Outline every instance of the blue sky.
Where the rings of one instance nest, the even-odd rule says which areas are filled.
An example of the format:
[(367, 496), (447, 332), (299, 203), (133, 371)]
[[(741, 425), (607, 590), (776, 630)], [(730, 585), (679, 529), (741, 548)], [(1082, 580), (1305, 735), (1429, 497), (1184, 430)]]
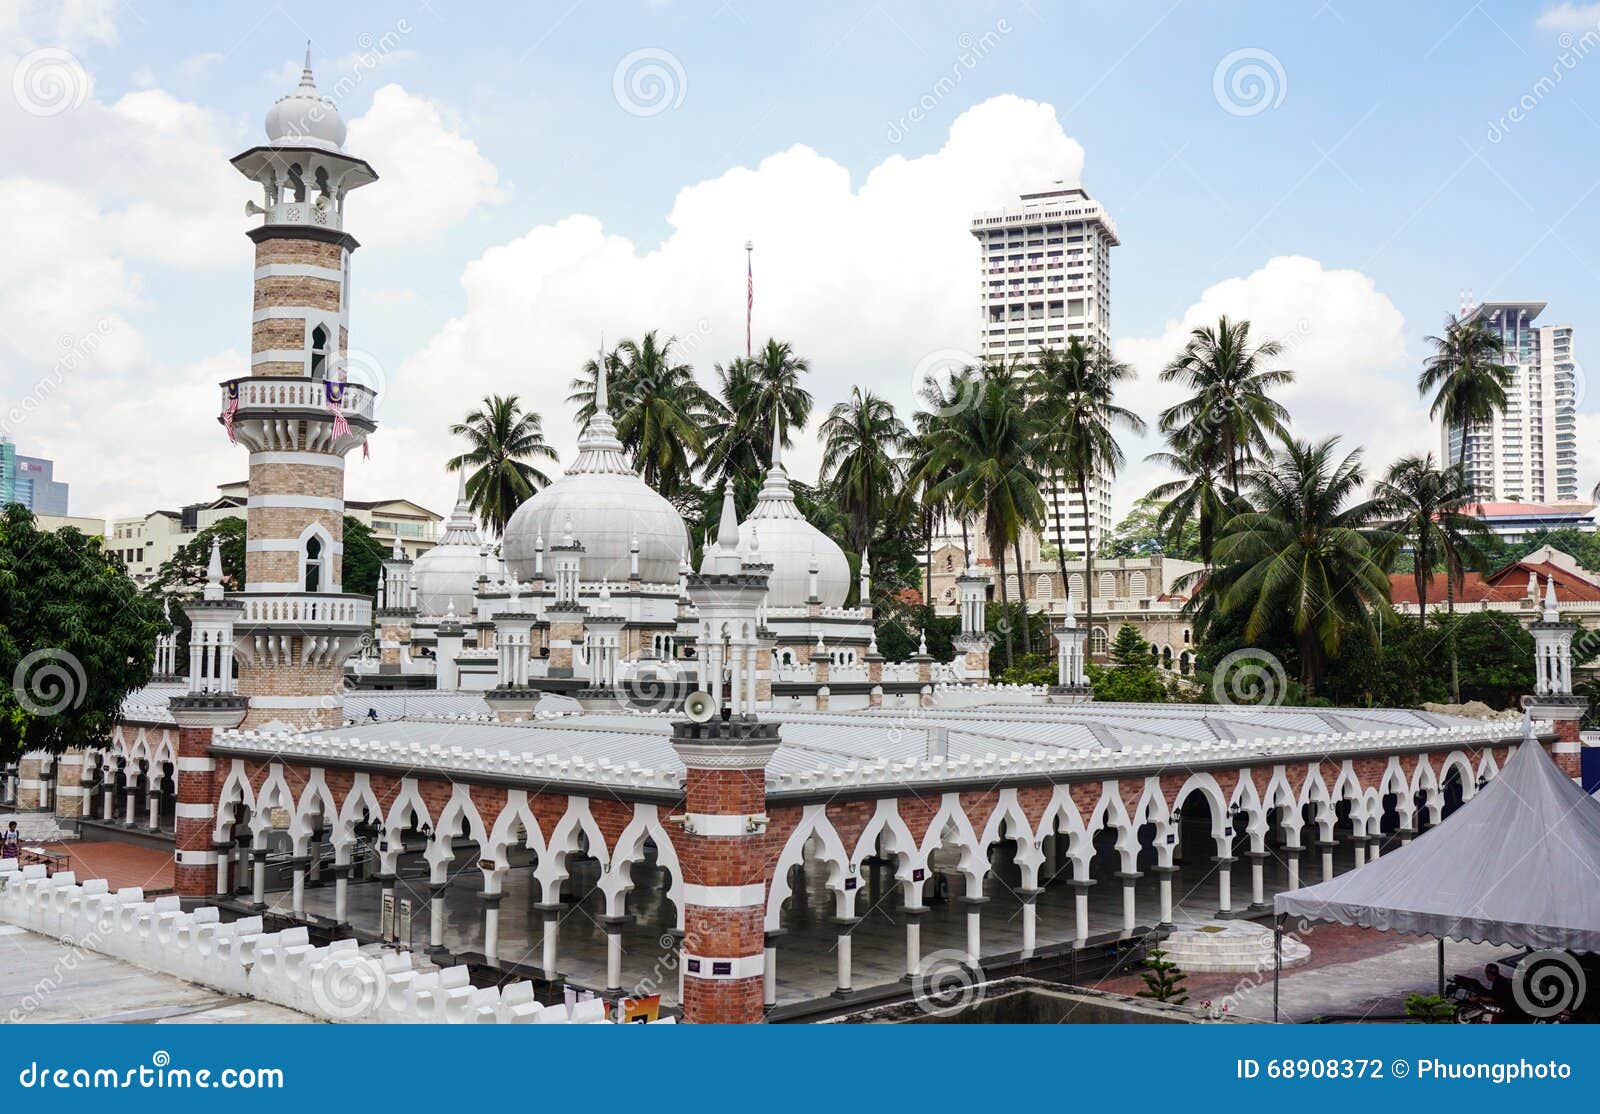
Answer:
[[(353, 496), (406, 494), (445, 509), (445, 424), (485, 390), (519, 391), (539, 408), (558, 447), (572, 444), (564, 382), (597, 341), (654, 326), (689, 339), (703, 372), (742, 345), (742, 242), (757, 238), (757, 333), (790, 337), (814, 358), (817, 399), (825, 406), (862, 381), (908, 403), (914, 369), (927, 353), (975, 344), (976, 284), (962, 229), (971, 204), (1050, 176), (1079, 177), (1116, 217), (1124, 244), (1113, 253), (1113, 328), (1120, 353), (1145, 372), (1129, 401), (1151, 411), (1171, 400), (1152, 376), (1188, 325), (1226, 308), (1287, 339), (1302, 381), (1289, 400), (1302, 434), (1340, 433), (1367, 446), (1373, 466), (1433, 443), (1412, 385), (1424, 343), (1467, 287), (1481, 299), (1530, 296), (1551, 303), (1542, 321), (1573, 323), (1580, 364), (1594, 335), (1600, 167), (1600, 6), (1494, 2), (1112, 3), (793, 5), (639, 2), (472, 6), (395, 4), (163, 5), (144, 0), (112, 7), (0, 5), (0, 65), (14, 76), (0, 125), (15, 165), (0, 171), (0, 191), (27, 247), (0, 265), (0, 380), (21, 451), (55, 456), (78, 513), (120, 515), (198, 499), (244, 468), (214, 426), (216, 380), (242, 371), (248, 346), (249, 250), (241, 208), (252, 192), (225, 159), (259, 138), (264, 109), (292, 86), (309, 36), (318, 78), (385, 181), (351, 198), (347, 227), (366, 244), (355, 258), (352, 340), (387, 385), (373, 463), (351, 468)], [(19, 71), (45, 51), (65, 54), (68, 105), (18, 106)], [(660, 104), (629, 101), (625, 59), (666, 81)], [(1117, 498), (1122, 506), (1155, 480), (1140, 442)], [(1228, 58), (1266, 82), (1262, 100), (1228, 90)], [(1583, 424), (1582, 483), (1600, 479), (1593, 425)], [(62, 348), (91, 348), (58, 376)]]

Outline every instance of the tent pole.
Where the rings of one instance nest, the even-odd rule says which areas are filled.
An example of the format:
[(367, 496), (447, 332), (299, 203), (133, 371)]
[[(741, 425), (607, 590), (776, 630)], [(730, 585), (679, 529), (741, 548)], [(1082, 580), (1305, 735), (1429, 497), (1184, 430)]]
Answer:
[(1437, 968), (1437, 995), (1443, 998), (1445, 991), (1445, 938), (1441, 935), (1438, 939)]
[(1279, 987), (1282, 964), (1282, 950), (1284, 919), (1285, 914), (1280, 914), (1275, 917), (1274, 940), (1274, 977), (1273, 1000), (1273, 1023), (1279, 1023)]

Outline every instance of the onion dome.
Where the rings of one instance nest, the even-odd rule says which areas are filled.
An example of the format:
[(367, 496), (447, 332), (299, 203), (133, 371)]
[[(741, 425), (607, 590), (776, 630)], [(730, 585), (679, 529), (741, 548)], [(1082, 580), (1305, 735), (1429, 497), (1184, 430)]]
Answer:
[(595, 412), (579, 438), (577, 459), (564, 475), (520, 506), (506, 526), (502, 552), (512, 573), (521, 581), (534, 578), (538, 539), (561, 537), (568, 529), (583, 548), (579, 576), (583, 583), (628, 581), (637, 542), (638, 574), (645, 583), (668, 584), (676, 581), (680, 559), (690, 549), (686, 527), (675, 506), (651, 488), (628, 463), (609, 410), (605, 362), (601, 359), (595, 389)]
[(332, 100), (324, 96), (317, 90), (311, 67), (310, 46), (308, 42), (305, 62), (299, 86), (273, 104), (267, 113), (265, 122), (268, 139), (274, 144), (293, 146), (310, 146), (340, 151), (346, 136), (346, 126)]
[[(806, 520), (795, 502), (792, 488), (781, 461), (782, 429), (775, 423), (770, 467), (756, 505), (745, 521), (756, 524), (756, 531), (745, 531), (740, 546), (746, 557), (771, 566), (767, 601), (770, 608), (801, 607), (808, 603), (810, 570), (813, 560), (817, 567), (818, 597), (824, 607), (843, 607), (850, 587), (849, 562), (840, 546)], [(759, 533), (759, 553), (753, 556), (749, 551)]]
[(466, 471), (459, 472), (458, 497), (440, 544), (422, 553), (414, 563), (412, 572), (417, 590), (416, 608), (419, 615), (431, 617), (445, 615), (453, 610), (456, 615), (471, 614), (474, 609), (475, 590), (484, 562), (480, 532), (466, 497)]

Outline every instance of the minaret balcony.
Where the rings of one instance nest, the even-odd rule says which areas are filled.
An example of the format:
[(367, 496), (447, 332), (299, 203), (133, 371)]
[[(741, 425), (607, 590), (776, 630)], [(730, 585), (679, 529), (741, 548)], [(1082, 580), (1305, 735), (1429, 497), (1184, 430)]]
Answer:
[[(255, 418), (275, 418), (332, 419), (327, 405), (324, 380), (307, 377), (258, 377), (236, 380), (239, 398), (236, 420)], [(377, 393), (372, 389), (356, 382), (345, 382), (343, 386), (342, 412), (348, 421), (360, 421), (373, 428)], [(229, 384), (221, 384), (223, 409), (228, 405)]]
[(373, 619), (373, 600), (362, 595), (335, 593), (251, 593), (247, 591), (228, 598), (243, 608), (241, 617), (234, 624), (236, 632), (266, 630), (278, 633), (324, 633), (332, 631), (370, 631)]

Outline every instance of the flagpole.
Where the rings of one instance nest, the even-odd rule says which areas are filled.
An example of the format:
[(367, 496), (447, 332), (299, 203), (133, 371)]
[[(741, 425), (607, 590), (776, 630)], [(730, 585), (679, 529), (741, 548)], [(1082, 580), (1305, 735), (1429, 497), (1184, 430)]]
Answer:
[(751, 316), (753, 308), (753, 241), (747, 240), (745, 247), (747, 256), (747, 359), (751, 358), (752, 352)]

